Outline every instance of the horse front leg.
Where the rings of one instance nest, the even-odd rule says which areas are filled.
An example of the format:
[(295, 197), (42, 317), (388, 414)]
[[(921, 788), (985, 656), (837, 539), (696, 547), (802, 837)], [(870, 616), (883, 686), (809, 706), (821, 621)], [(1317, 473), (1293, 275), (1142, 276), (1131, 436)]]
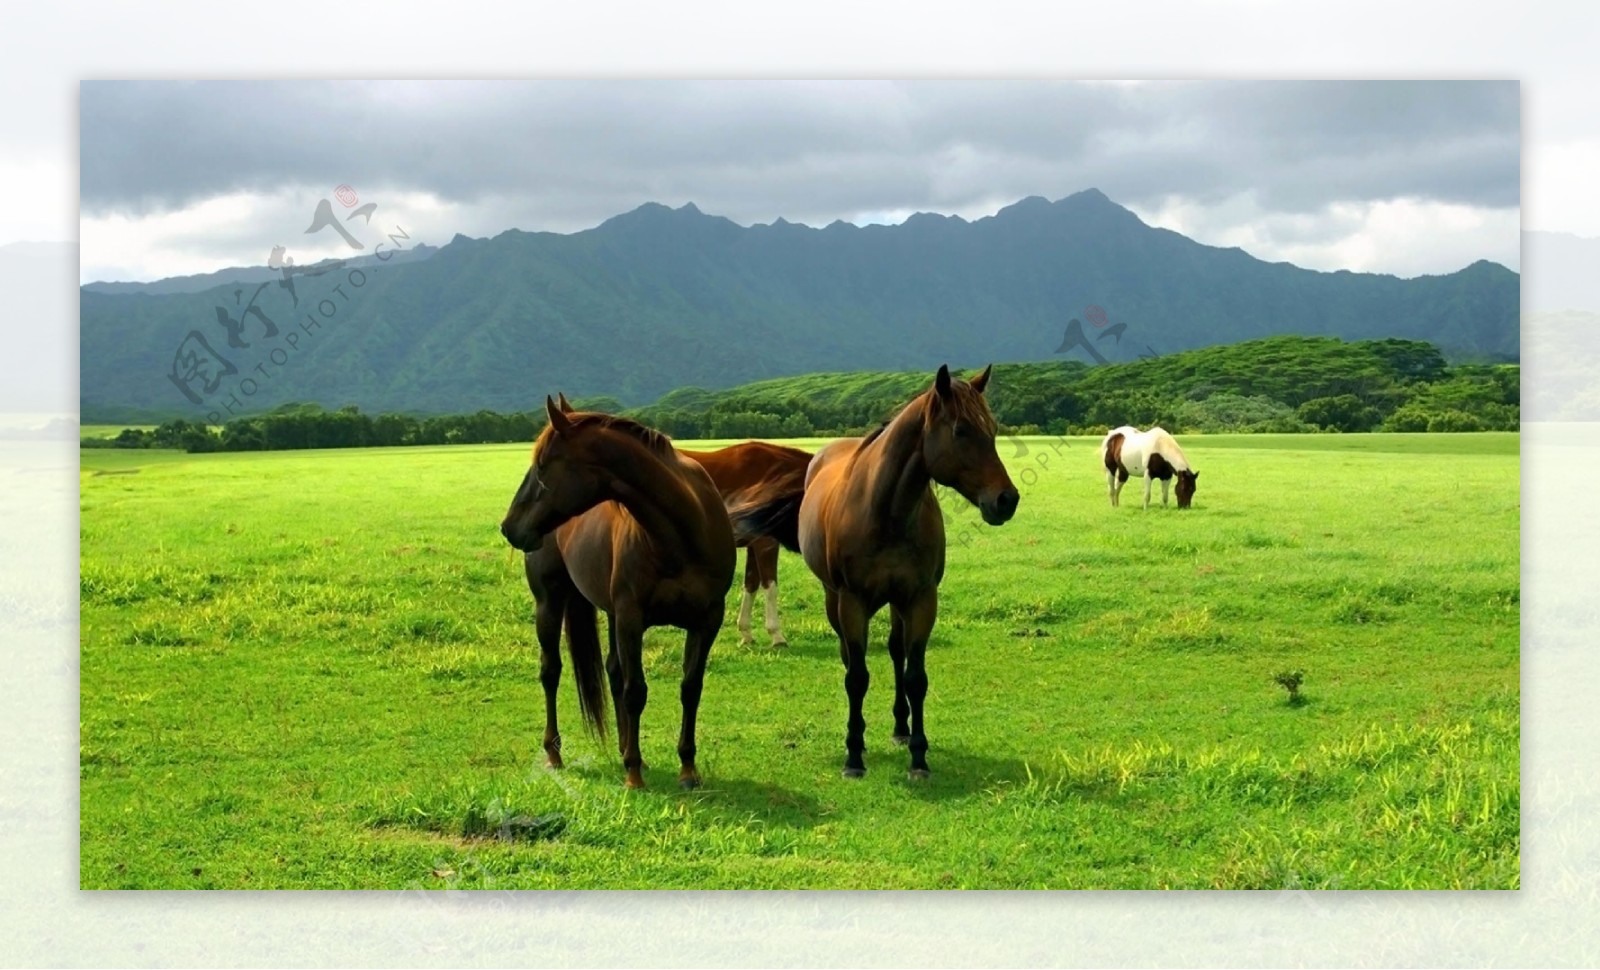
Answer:
[(924, 703), (928, 687), (928, 679), (925, 667), (926, 647), (937, 616), (938, 597), (936, 587), (932, 587), (909, 603), (904, 611), (906, 664), (905, 689), (911, 717), (909, 746), (911, 759), (908, 777), (914, 781), (929, 778), (930, 772), (926, 758), (928, 747), (924, 723)]
[(564, 767), (561, 752), (561, 741), (557, 717), (557, 697), (562, 671), (560, 640), (567, 598), (567, 593), (547, 590), (536, 602), (535, 621), (536, 633), (540, 648), (540, 680), (545, 694), (546, 720), (543, 743), (548, 768), (559, 769)]
[(720, 608), (707, 620), (706, 625), (686, 633), (683, 674), (680, 690), (682, 718), (678, 748), (680, 759), (679, 786), (686, 790), (700, 787), (701, 778), (696, 766), (696, 729), (697, 713), (703, 688), (704, 675), (710, 650), (722, 623), (722, 612)]
[(1152, 487), (1154, 482), (1154, 478), (1147, 474), (1144, 479), (1144, 509), (1148, 510), (1150, 504), (1152, 493)]
[(1162, 493), (1162, 503), (1163, 507), (1168, 507), (1169, 489), (1170, 481), (1167, 479), (1162, 479), (1161, 483)]
[(846, 741), (847, 754), (842, 772), (844, 777), (857, 778), (864, 776), (865, 722), (862, 709), (870, 678), (866, 663), (866, 643), (870, 617), (863, 603), (852, 592), (841, 590), (834, 596), (829, 612), (841, 640), (841, 658), (846, 669), (845, 684), (849, 708)]

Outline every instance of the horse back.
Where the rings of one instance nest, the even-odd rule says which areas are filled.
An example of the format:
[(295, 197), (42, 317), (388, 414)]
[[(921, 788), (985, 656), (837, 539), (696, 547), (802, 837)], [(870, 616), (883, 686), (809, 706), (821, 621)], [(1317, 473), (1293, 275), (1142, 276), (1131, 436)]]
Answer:
[(751, 490), (792, 486), (803, 487), (803, 477), (813, 455), (800, 449), (758, 441), (749, 441), (712, 452), (680, 451), (684, 455), (700, 465), (710, 477), (717, 490), (725, 500), (740, 496)]
[(685, 625), (704, 607), (720, 610), (726, 592), (732, 585), (735, 557), (731, 524), (721, 499), (705, 470), (685, 459), (687, 484), (698, 499), (705, 517), (698, 525), (706, 531), (710, 556), (705, 562), (658, 542), (622, 503), (605, 501), (560, 526), (554, 534), (562, 562), (574, 585), (594, 606), (611, 613), (619, 592), (625, 591), (640, 598), (648, 625)]
[(805, 488), (809, 489), (821, 470), (838, 461), (846, 459), (858, 448), (863, 439), (859, 438), (842, 438), (832, 442), (820, 449), (808, 460), (803, 482)]
[(1152, 451), (1159, 451), (1174, 472), (1191, 470), (1191, 467), (1176, 440), (1170, 433), (1159, 427), (1153, 427), (1150, 433), (1152, 437)]

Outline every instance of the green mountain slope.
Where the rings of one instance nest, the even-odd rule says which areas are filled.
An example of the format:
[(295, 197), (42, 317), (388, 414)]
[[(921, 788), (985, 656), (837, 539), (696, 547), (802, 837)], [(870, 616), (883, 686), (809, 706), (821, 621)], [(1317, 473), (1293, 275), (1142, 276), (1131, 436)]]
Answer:
[[(1369, 274), (1315, 272), (1258, 260), (1239, 250), (1203, 246), (1173, 232), (1152, 228), (1093, 189), (1053, 203), (1030, 198), (977, 221), (921, 214), (898, 226), (809, 228), (784, 222), (746, 228), (695, 209), (647, 205), (584, 232), (567, 235), (510, 231), (483, 241), (458, 236), (428, 259), (371, 268), (359, 284), (332, 276), (297, 280), (298, 307), (275, 285), (165, 294), (81, 292), (81, 404), (86, 412), (111, 406), (159, 409), (186, 416), (264, 410), (287, 400), (416, 412), (525, 409), (553, 389), (639, 404), (683, 385), (718, 388), (762, 378), (821, 371), (927, 369), (946, 361), (1050, 360), (1061, 346), (1064, 329), (1092, 304), (1106, 310), (1105, 328), (1083, 327), (1105, 359), (1114, 361), (1284, 333), (1370, 338), (1398, 336), (1432, 341), (1453, 357), (1516, 359), (1519, 277), (1484, 261), (1450, 275), (1409, 280)], [(176, 352), (192, 330), (235, 369), (191, 404), (169, 378)], [(237, 318), (251, 297), (281, 331), (269, 339), (255, 320), (244, 321), (244, 347), (229, 347), (217, 307)], [(290, 340), (291, 326), (308, 315), (317, 326)]]

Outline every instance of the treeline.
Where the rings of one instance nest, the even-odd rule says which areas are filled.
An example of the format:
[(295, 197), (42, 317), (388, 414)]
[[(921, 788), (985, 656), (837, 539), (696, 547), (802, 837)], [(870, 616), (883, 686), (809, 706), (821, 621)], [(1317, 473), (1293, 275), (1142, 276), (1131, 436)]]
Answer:
[[(1175, 433), (1430, 431), (1516, 430), (1520, 422), (1520, 368), (1513, 364), (1449, 366), (1437, 348), (1428, 342), (1393, 339), (1347, 342), (1334, 338), (1283, 336), (1098, 367), (1071, 360), (995, 366), (989, 399), (999, 424), (1010, 433), (1095, 434), (1121, 424), (1160, 425)], [(720, 392), (684, 388), (630, 414), (677, 437), (772, 437), (858, 433), (876, 425), (931, 382), (931, 373), (910, 372), (882, 374), (824, 374), (766, 381)]]
[(81, 440), (84, 447), (181, 449), (190, 452), (245, 451), (520, 442), (530, 442), (547, 421), (544, 411), (507, 414), (485, 411), (464, 415), (419, 417), (389, 413), (368, 416), (352, 406), (329, 412), (314, 404), (289, 404), (267, 414), (230, 421), (218, 429), (182, 419), (169, 421), (150, 430), (126, 429), (113, 438)]
[[(1520, 422), (1520, 370), (1516, 364), (1450, 366), (1431, 343), (1396, 339), (1346, 342), (1335, 338), (1283, 336), (1098, 367), (1068, 360), (995, 366), (988, 398), (1004, 434), (1096, 434), (1119, 424), (1160, 425), (1175, 433), (1432, 431), (1516, 430)], [(784, 438), (857, 434), (875, 426), (932, 383), (932, 373), (918, 372), (818, 374), (764, 381), (722, 391), (686, 388), (670, 393), (654, 404), (625, 411), (611, 398), (579, 399), (578, 408), (625, 413), (676, 438)], [(490, 411), (430, 417), (395, 414), (366, 415), (352, 406), (329, 412), (315, 405), (295, 404), (259, 416), (236, 419), (216, 430), (187, 420), (167, 422), (150, 431), (131, 430), (86, 446), (181, 448), (192, 452), (520, 442), (531, 441), (547, 422), (543, 410), (505, 414)]]

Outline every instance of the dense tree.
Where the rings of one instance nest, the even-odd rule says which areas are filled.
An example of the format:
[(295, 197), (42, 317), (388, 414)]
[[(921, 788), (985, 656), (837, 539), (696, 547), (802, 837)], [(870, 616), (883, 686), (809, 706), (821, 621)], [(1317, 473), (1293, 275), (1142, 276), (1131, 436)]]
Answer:
[[(1516, 365), (1441, 367), (1436, 350), (1407, 340), (1345, 342), (1328, 338), (1274, 337), (1098, 368), (1067, 361), (996, 366), (988, 395), (1002, 433), (1096, 433), (1117, 425), (1162, 426), (1173, 432), (1423, 431), (1514, 430), (1520, 421), (1520, 377)], [(892, 416), (907, 400), (931, 386), (931, 372), (912, 371), (817, 374), (763, 381), (719, 392), (688, 388), (666, 394), (660, 402), (625, 413), (676, 438), (782, 438), (863, 433)], [(370, 417), (351, 405), (329, 412), (313, 404), (290, 403), (263, 414), (229, 421), (219, 434), (192, 421), (170, 421), (149, 432), (129, 430), (106, 442), (104, 446), (239, 450), (519, 442), (532, 441), (547, 421), (544, 410), (507, 414), (491, 411), (421, 417), (391, 413)], [(587, 398), (582, 405), (616, 404)]]

